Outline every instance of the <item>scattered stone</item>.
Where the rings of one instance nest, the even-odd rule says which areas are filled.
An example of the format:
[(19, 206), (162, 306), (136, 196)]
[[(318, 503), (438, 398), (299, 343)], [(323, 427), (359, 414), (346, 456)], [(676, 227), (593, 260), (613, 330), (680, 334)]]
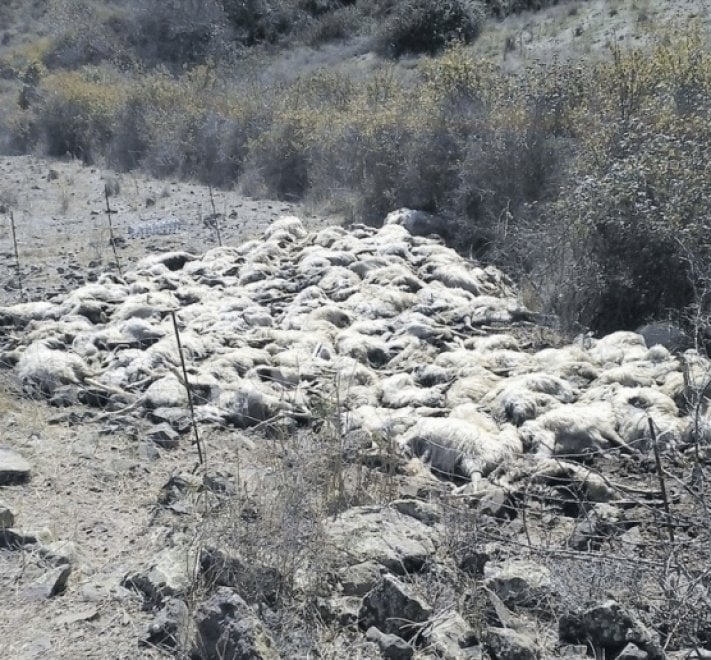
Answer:
[(390, 506), (397, 511), (405, 515), (412, 517), (429, 526), (434, 525), (442, 520), (438, 509), (434, 504), (414, 499), (402, 499), (391, 502)]
[(185, 547), (176, 546), (162, 549), (155, 557), (150, 567), (144, 571), (126, 575), (121, 583), (124, 587), (135, 590), (144, 595), (145, 604), (150, 607), (161, 603), (166, 597), (183, 595), (192, 582), (193, 576), (190, 567), (194, 565), (191, 550)]
[(79, 587), (79, 591), (83, 599), (88, 602), (123, 601), (139, 598), (134, 591), (129, 590), (118, 584), (118, 579), (111, 578), (107, 578), (101, 581), (85, 583)]
[(167, 598), (165, 604), (156, 617), (148, 626), (142, 644), (170, 649), (183, 646), (187, 640), (190, 614), (184, 601), (176, 598)]
[(553, 593), (550, 571), (545, 567), (527, 560), (510, 560), (500, 564), (489, 563), (484, 567), (485, 586), (493, 591), (503, 602), (508, 607), (539, 608), (545, 608)]
[(13, 527), (15, 520), (15, 514), (13, 510), (4, 502), (0, 500), (0, 530), (4, 530)]
[(341, 627), (352, 626), (358, 624), (358, 615), (361, 604), (361, 599), (354, 596), (343, 596), (341, 597), (317, 598), (317, 604), (321, 618), (326, 623), (336, 624)]
[(661, 660), (665, 657), (664, 652), (657, 639), (647, 630), (645, 626), (614, 600), (609, 600), (579, 613), (565, 614), (559, 618), (559, 638), (564, 642), (581, 644), (586, 643), (609, 655), (621, 652), (630, 641), (646, 652), (649, 660)]
[(367, 629), (373, 626), (386, 633), (391, 633), (409, 639), (418, 632), (416, 624), (426, 622), (432, 614), (432, 610), (428, 603), (415, 594), (411, 587), (405, 584), (393, 576), (388, 574), (382, 577), (372, 590), (364, 598), (359, 613), (359, 622), (361, 627)]
[(4, 486), (21, 484), (26, 482), (30, 479), (31, 466), (19, 453), (7, 447), (0, 446), (0, 486)]
[(339, 569), (338, 576), (343, 594), (347, 596), (363, 596), (368, 593), (379, 580), (383, 572), (383, 567), (374, 562), (370, 561)]
[(188, 431), (192, 425), (190, 419), (188, 410), (183, 408), (160, 407), (153, 410), (149, 411), (147, 416), (150, 421), (154, 423), (159, 424), (166, 421), (173, 429), (182, 434)]
[(481, 514), (489, 516), (493, 518), (504, 518), (510, 509), (508, 494), (504, 488), (491, 484), (487, 484), (484, 492), (477, 506), (477, 511)]
[(465, 548), (458, 560), (458, 567), (463, 571), (472, 575), (483, 576), (485, 567), (490, 558), (490, 553), (487, 548), (474, 546), (470, 546)]
[(408, 660), (413, 657), (414, 651), (412, 647), (402, 638), (393, 634), (385, 634), (373, 626), (368, 629), (366, 633), (366, 639), (377, 644), (380, 650), (382, 657), (392, 660)]
[(492, 590), (486, 590), (486, 594), (488, 603), (486, 610), (486, 619), (489, 624), (495, 627), (508, 628), (515, 630), (524, 630), (528, 627), (526, 621), (509, 610), (498, 596)]
[(398, 574), (416, 571), (420, 569), (428, 557), (434, 553), (436, 534), (432, 527), (388, 507), (366, 506), (353, 508), (327, 521), (325, 531), (329, 544), (351, 564), (373, 561)]
[(160, 453), (156, 446), (151, 442), (140, 442), (138, 449), (138, 453), (140, 457), (148, 461), (154, 461), (160, 459)]
[(68, 565), (63, 565), (46, 572), (40, 579), (28, 586), (25, 592), (26, 596), (32, 600), (41, 600), (51, 598), (61, 593), (65, 590), (72, 568)]
[(277, 660), (279, 656), (272, 638), (246, 602), (230, 589), (225, 587), (219, 587), (210, 599), (203, 603), (199, 608), (195, 618), (197, 632), (194, 653), (203, 660), (221, 660), (226, 657), (235, 660)]
[(58, 387), (53, 391), (49, 400), (49, 404), (55, 407), (64, 408), (76, 405), (79, 403), (79, 388), (74, 385), (63, 385)]
[(458, 612), (451, 612), (443, 617), (438, 617), (433, 623), (426, 635), (428, 642), (434, 649), (438, 656), (444, 660), (459, 660), (462, 656), (462, 649), (472, 647), (478, 644), (476, 633)]
[(81, 621), (91, 621), (99, 617), (99, 612), (96, 606), (87, 606), (64, 614), (54, 619), (54, 624), (61, 626), (68, 626)]
[(168, 423), (163, 422), (152, 428), (146, 433), (146, 439), (156, 445), (164, 449), (177, 449), (179, 446), (179, 435)]
[(30, 532), (23, 532), (15, 529), (7, 528), (0, 528), (0, 548), (17, 549), (27, 545), (32, 545), (38, 543), (39, 539), (36, 533)]
[(194, 495), (198, 493), (202, 490), (203, 483), (200, 477), (189, 472), (184, 472), (172, 475), (166, 483), (162, 487), (158, 499), (158, 503), (163, 506), (174, 508), (177, 503), (190, 495)]
[(231, 496), (235, 494), (236, 490), (234, 484), (230, 475), (222, 474), (218, 472), (207, 472), (203, 478), (203, 486), (209, 491), (218, 494)]
[(228, 554), (219, 549), (207, 547), (202, 550), (200, 556), (200, 569), (202, 574), (208, 582), (218, 585), (235, 589), (247, 603), (259, 603), (266, 602), (271, 605), (276, 602), (283, 580), (281, 575), (277, 569), (265, 565), (256, 560), (247, 561), (242, 557), (235, 553)]
[(630, 642), (616, 658), (616, 660), (646, 660), (650, 657), (647, 653), (634, 644)]
[(491, 656), (497, 660), (538, 660), (539, 656), (536, 652), (535, 640), (529, 635), (509, 629), (492, 627), (487, 629), (485, 637), (485, 644)]
[(51, 565), (56, 567), (75, 564), (77, 559), (77, 548), (75, 543), (71, 541), (58, 541), (40, 546), (40, 552), (44, 561)]
[(574, 533), (567, 543), (570, 547), (580, 550), (595, 550), (599, 548), (603, 541), (618, 532), (622, 515), (619, 508), (606, 503), (596, 503), (583, 520), (577, 523)]

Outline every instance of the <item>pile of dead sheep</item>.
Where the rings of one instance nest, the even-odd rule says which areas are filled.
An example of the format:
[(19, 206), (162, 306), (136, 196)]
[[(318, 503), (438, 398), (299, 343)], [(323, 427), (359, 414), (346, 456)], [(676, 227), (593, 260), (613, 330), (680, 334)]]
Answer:
[(651, 418), (664, 445), (707, 439), (711, 433), (705, 414), (688, 417), (684, 405), (711, 371), (708, 362), (692, 350), (679, 357), (661, 345), (647, 346), (643, 336), (625, 331), (563, 347), (526, 352), (513, 334), (496, 329), (530, 321), (533, 315), (520, 303), (512, 284), (498, 269), (473, 265), (433, 237), (414, 236), (412, 214), (403, 210), (390, 215), (381, 229), (364, 226), (330, 227), (309, 235), (297, 217), (281, 217), (260, 238), (235, 247), (215, 248), (200, 256), (177, 251), (148, 257), (122, 279), (109, 274), (58, 301), (27, 303), (0, 309), (3, 331), (1, 362), (13, 368), (24, 389), (60, 405), (80, 400), (111, 410), (159, 411), (187, 406), (171, 311), (175, 312), (198, 420), (243, 428), (283, 420), (308, 426), (317, 410), (338, 406), (344, 433), (388, 440), (407, 454), (420, 456), (437, 472), (471, 478), (485, 476), (515, 454), (569, 460), (613, 448), (633, 453), (649, 445)]
[[(173, 420), (189, 406), (175, 331), (179, 334), (197, 422), (241, 429), (315, 429), (325, 416), (336, 420), (339, 435), (366, 452), (386, 446), (448, 485), (451, 496), (484, 499), (495, 489), (520, 502), (537, 489), (557, 489), (577, 497), (576, 528), (561, 543), (566, 547), (593, 549), (598, 528), (610, 524), (610, 514), (636, 497), (656, 497), (652, 508), (661, 509), (660, 492), (612, 482), (600, 463), (610, 457), (646, 463), (656, 454), (695, 451), (698, 461), (711, 440), (711, 419), (707, 407), (711, 362), (694, 350), (673, 350), (633, 332), (618, 332), (599, 339), (583, 337), (566, 346), (541, 348), (525, 338), (535, 335), (536, 316), (523, 305), (512, 282), (499, 270), (469, 261), (444, 245), (425, 216), (404, 209), (389, 215), (382, 227), (329, 227), (309, 234), (297, 217), (277, 219), (259, 239), (197, 255), (177, 251), (148, 257), (121, 278), (111, 273), (58, 299), (0, 308), (0, 363), (30, 396), (44, 397), (56, 407), (80, 403), (100, 408), (98, 416), (141, 415), (153, 420)], [(390, 509), (351, 508), (329, 526), (332, 546), (347, 545), (348, 567), (373, 559), (388, 571), (421, 565), (433, 549), (430, 526), (438, 516), (423, 515), (410, 500)], [(620, 650), (628, 641), (656, 658), (658, 646), (639, 637), (609, 640), (602, 634), (597, 647)], [(364, 603), (355, 621), (369, 621), (382, 630), (409, 636), (382, 623), (405, 612), (373, 614)], [(583, 618), (559, 637), (584, 640), (593, 633)], [(533, 526), (517, 533), (516, 542), (530, 549)], [(528, 564), (514, 582), (528, 584), (537, 573)], [(374, 576), (370, 601), (391, 584)], [(403, 556), (416, 526), (421, 537), (409, 558)], [(504, 580), (489, 576), (490, 591)], [(503, 646), (512, 643), (502, 623)], [(499, 652), (494, 657), (535, 657)], [(619, 611), (606, 605), (617, 622)], [(502, 646), (493, 637), (487, 648)]]

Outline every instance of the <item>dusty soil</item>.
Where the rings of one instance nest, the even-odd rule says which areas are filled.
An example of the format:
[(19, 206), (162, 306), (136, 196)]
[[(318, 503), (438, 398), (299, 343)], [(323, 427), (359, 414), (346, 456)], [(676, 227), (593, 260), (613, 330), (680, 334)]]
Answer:
[(198, 184), (150, 179), (140, 174), (116, 174), (75, 161), (51, 161), (30, 156), (0, 157), (0, 306), (20, 302), (10, 218), (13, 214), (25, 296), (29, 300), (43, 300), (97, 277), (100, 273), (117, 269), (112, 248), (103, 187), (118, 184), (119, 192), (109, 200), (121, 267), (126, 267), (154, 251), (179, 250), (200, 253), (218, 245), (217, 230), (209, 217), (214, 213), (221, 214), (219, 221), (220, 239), (224, 245), (233, 245), (260, 234), (278, 215), (297, 213), (309, 228), (335, 219), (321, 219), (298, 205), (275, 201), (251, 199), (233, 191), (213, 190)]

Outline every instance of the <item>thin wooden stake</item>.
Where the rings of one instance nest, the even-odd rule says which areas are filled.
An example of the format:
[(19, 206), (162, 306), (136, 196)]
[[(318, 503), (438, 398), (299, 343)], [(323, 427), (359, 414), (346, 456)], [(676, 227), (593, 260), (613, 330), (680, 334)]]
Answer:
[(106, 211), (110, 234), (110, 240), (119, 276), (123, 279), (123, 276), (119, 258), (116, 248), (113, 231), (112, 221), (111, 216), (113, 212), (110, 208), (109, 199), (109, 192), (108, 185), (105, 185), (105, 189)]
[(21, 269), (19, 255), (18, 246), (16, 238), (16, 231), (13, 212), (11, 210), (10, 214), (10, 218), (13, 242), (15, 257), (17, 274), (18, 284), (22, 302), (26, 301), (26, 297), (24, 292)]
[(652, 442), (657, 472), (662, 495), (666, 518), (666, 525), (668, 530), (669, 538), (672, 544), (675, 544), (675, 539), (668, 496), (667, 494), (665, 481), (662, 468), (656, 434), (652, 418), (648, 416), (648, 423), (651, 435)]
[(186, 390), (191, 418), (192, 426), (195, 438), (195, 443), (197, 446), (200, 466), (204, 463), (203, 453), (195, 417), (191, 389), (188, 380), (184, 358), (175, 311), (171, 310), (170, 312), (179, 353), (183, 377), (183, 383)]
[(213, 185), (209, 184), (209, 192), (212, 210), (212, 215), (215, 225), (216, 233), (218, 241), (218, 246), (222, 247), (219, 219), (216, 210), (213, 193), (212, 186)]

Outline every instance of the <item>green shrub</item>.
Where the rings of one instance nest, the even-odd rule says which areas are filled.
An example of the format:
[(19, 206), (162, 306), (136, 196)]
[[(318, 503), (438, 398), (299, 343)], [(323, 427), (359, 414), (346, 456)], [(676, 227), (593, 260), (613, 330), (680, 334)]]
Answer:
[(614, 52), (612, 62), (598, 64), (583, 83), (587, 109), (578, 117), (579, 149), (557, 202), (542, 210), (549, 226), (540, 235), (539, 246), (547, 245), (549, 257), (537, 266), (551, 268), (546, 276), (559, 284), (550, 305), (569, 326), (579, 323), (601, 332), (636, 326), (649, 319), (678, 315), (685, 307), (697, 303), (694, 292), (701, 287), (698, 268), (711, 258), (708, 229), (711, 225), (711, 178), (707, 174), (711, 155), (711, 131), (708, 110), (711, 97), (711, 60), (700, 34), (692, 32), (684, 37), (666, 38), (653, 48)]
[(31, 126), (31, 141), (42, 143), (47, 155), (64, 157), (67, 153), (88, 163), (92, 163), (104, 153), (111, 139), (116, 117), (124, 102), (126, 91), (122, 81), (107, 70), (94, 67), (87, 67), (77, 72), (61, 72), (50, 75), (43, 79), (38, 90), (39, 100), (31, 107), (28, 122)]
[(480, 35), (485, 19), (485, 13), (481, 3), (471, 0), (405, 0), (396, 5), (383, 27), (378, 38), (380, 51), (394, 58), (406, 53), (426, 53), (433, 54), (442, 50), (450, 43), (456, 41), (467, 43), (474, 41)]

